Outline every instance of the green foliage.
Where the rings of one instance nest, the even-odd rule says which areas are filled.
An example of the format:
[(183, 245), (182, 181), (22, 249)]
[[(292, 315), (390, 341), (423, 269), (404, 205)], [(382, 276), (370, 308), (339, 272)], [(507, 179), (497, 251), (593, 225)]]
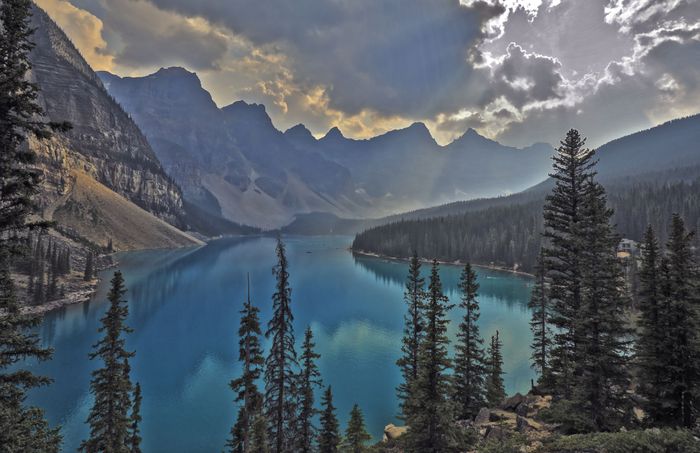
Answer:
[(131, 415), (130, 440), (130, 453), (141, 453), (141, 449), (140, 445), (142, 439), (140, 433), (140, 424), (142, 420), (141, 414), (140, 414), (142, 398), (140, 382), (135, 384), (133, 395), (133, 402)]
[(93, 371), (90, 386), (94, 399), (87, 421), (90, 426), (90, 437), (81, 443), (80, 450), (90, 453), (107, 451), (117, 453), (128, 453), (131, 449), (130, 429), (132, 420), (129, 414), (131, 407), (131, 395), (133, 387), (129, 377), (130, 368), (128, 360), (135, 354), (126, 350), (123, 334), (131, 333), (131, 329), (124, 324), (128, 314), (128, 307), (123, 297), (126, 291), (122, 274), (117, 270), (111, 281), (111, 288), (108, 294), (110, 306), (101, 320), (102, 325), (98, 331), (105, 334), (93, 347), (93, 351), (89, 356), (91, 360), (99, 358), (103, 361), (103, 367)]
[(598, 453), (693, 453), (700, 452), (700, 443), (689, 430), (659, 429), (642, 431), (638, 430), (624, 432), (584, 434), (558, 437), (546, 443), (542, 452), (571, 453), (585, 452)]
[(273, 314), (265, 334), (267, 338), (271, 339), (269, 354), (265, 362), (264, 380), (265, 384), (264, 407), (267, 420), (269, 424), (269, 436), (273, 453), (293, 452), (295, 441), (296, 402), (297, 390), (296, 385), (298, 365), (293, 328), (293, 317), (291, 309), (291, 290), (289, 283), (288, 263), (283, 242), (278, 238), (276, 251), (278, 262), (273, 270), (276, 280), (276, 289), (273, 295)]
[(311, 328), (307, 326), (303, 346), (303, 351), (301, 357), (301, 369), (298, 400), (299, 411), (297, 415), (297, 452), (306, 453), (312, 452), (317, 433), (317, 429), (314, 425), (314, 418), (318, 412), (314, 405), (314, 392), (316, 388), (321, 387), (320, 373), (316, 361), (321, 356), (315, 352), (315, 345)]
[(415, 251), (409, 263), (409, 270), (404, 293), (404, 299), (408, 310), (404, 317), (404, 326), (402, 342), (402, 355), (396, 362), (400, 369), (403, 380), (397, 388), (397, 394), (401, 411), (401, 419), (406, 420), (413, 416), (414, 409), (411, 405), (412, 397), (412, 390), (418, 375), (418, 368), (420, 344), (424, 334), (424, 327), (423, 312), (425, 295), (424, 290), (424, 280), (421, 276), (421, 264)]
[(448, 323), (447, 312), (451, 307), (443, 293), (442, 284), (440, 279), (438, 262), (433, 260), (425, 308), (425, 335), (420, 347), (418, 373), (413, 392), (411, 404), (421, 408), (408, 419), (409, 430), (406, 434), (406, 452), (432, 453), (454, 451), (457, 447), (453, 427), (453, 406), (451, 400), (451, 380), (448, 374), (451, 364), (447, 350), (449, 340), (446, 333)]
[(328, 386), (322, 398), (322, 408), (320, 420), (321, 426), (318, 438), (318, 453), (337, 453), (341, 440), (338, 421), (335, 412), (336, 409), (333, 404), (332, 388)]
[(688, 232), (683, 221), (679, 215), (673, 215), (670, 236), (667, 246), (668, 264), (666, 273), (669, 302), (669, 318), (667, 324), (667, 334), (671, 340), (669, 350), (664, 351), (667, 355), (666, 363), (670, 372), (662, 391), (670, 404), (665, 409), (669, 422), (676, 426), (693, 427), (697, 418), (697, 410), (700, 394), (700, 339), (697, 332), (700, 327), (698, 316), (698, 280), (697, 267), (693, 255), (692, 244), (693, 234)]
[(503, 370), (502, 343), (499, 337), (499, 332), (496, 330), (496, 334), (492, 336), (486, 360), (486, 378), (485, 382), (486, 396), (486, 400), (489, 406), (494, 407), (499, 406), (506, 396), (503, 378)]
[(586, 247), (585, 228), (585, 202), (592, 187), (589, 182), (594, 176), (594, 153), (584, 147), (585, 139), (573, 128), (567, 134), (554, 158), (552, 177), (556, 185), (546, 199), (544, 210), (545, 265), (548, 271), (552, 316), (551, 320), (556, 332), (551, 352), (552, 364), (552, 372), (557, 394), (569, 398), (573, 392), (575, 367), (580, 346), (580, 331), (577, 327), (578, 315), (582, 304), (583, 256)]
[(667, 323), (669, 322), (669, 293), (663, 289), (668, 286), (664, 281), (664, 274), (662, 270), (662, 260), (660, 246), (650, 225), (645, 234), (645, 239), (641, 249), (641, 267), (639, 271), (639, 305), (640, 315), (638, 323), (638, 336), (636, 344), (636, 364), (638, 368), (638, 379), (639, 383), (637, 391), (645, 400), (644, 406), (647, 422), (654, 424), (666, 422), (665, 408), (670, 405), (665, 395), (664, 383), (669, 381), (668, 355), (667, 351), (672, 348), (672, 340), (668, 335)]
[(480, 335), (478, 326), (479, 312), (479, 305), (477, 299), (479, 286), (476, 280), (476, 275), (470, 264), (466, 264), (461, 274), (460, 282), (461, 300), (459, 306), (463, 311), (463, 318), (459, 326), (459, 330), (457, 335), (458, 341), (454, 363), (454, 399), (458, 405), (458, 419), (472, 419), (485, 404), (485, 367), (483, 347), (483, 340)]
[(611, 210), (607, 208), (604, 189), (597, 183), (589, 181), (583, 201), (583, 230), (582, 234), (584, 247), (580, 256), (581, 272), (581, 306), (569, 329), (576, 331), (577, 349), (573, 357), (574, 378), (573, 399), (582, 415), (587, 416), (597, 431), (615, 431), (628, 422), (631, 416), (631, 403), (627, 391), (630, 385), (629, 364), (631, 333), (626, 324), (625, 313), (629, 305), (624, 297), (622, 289), (624, 285), (621, 266), (616, 254), (619, 239), (610, 224)]
[(549, 363), (550, 359), (549, 354), (552, 346), (551, 311), (546, 279), (546, 274), (544, 253), (541, 251), (535, 270), (535, 281), (528, 307), (532, 311), (530, 325), (533, 336), (533, 340), (531, 344), (532, 354), (531, 358), (532, 362), (531, 366), (539, 373), (539, 383), (546, 388), (552, 385), (550, 376)]
[(362, 453), (367, 451), (367, 447), (364, 445), (372, 438), (366, 430), (363, 414), (356, 403), (351, 410), (342, 451), (345, 453)]
[[(12, 452), (58, 452), (61, 438), (58, 429), (50, 428), (41, 409), (24, 405), (28, 390), (48, 384), (49, 380), (22, 369), (10, 367), (26, 359), (49, 360), (53, 351), (41, 347), (38, 336), (27, 332), (38, 325), (40, 319), (21, 314), (10, 271), (12, 257), (26, 253), (26, 245), (22, 237), (31, 229), (40, 225), (28, 223), (27, 216), (35, 209), (34, 195), (38, 192), (41, 174), (35, 167), (36, 155), (25, 143), (29, 134), (41, 139), (49, 137), (51, 125), (42, 121), (43, 112), (37, 101), (38, 89), (26, 76), (30, 70), (29, 53), (32, 49), (30, 20), (32, 4), (31, 0), (5, 0), (0, 3), (0, 99), (0, 398), (0, 450)], [(42, 274), (40, 301), (45, 298)]]
[(543, 421), (560, 425), (559, 430), (563, 433), (567, 434), (578, 433), (588, 433), (596, 429), (590, 418), (581, 413), (580, 409), (577, 403), (570, 400), (561, 399), (552, 403), (550, 407), (543, 409), (539, 412), (539, 416)]
[(501, 439), (489, 439), (479, 446), (478, 451), (480, 453), (522, 453), (522, 447), (527, 444), (527, 440), (524, 435), (516, 433), (510, 433)]
[(231, 381), (229, 385), (236, 395), (235, 402), (240, 405), (236, 422), (231, 431), (231, 439), (226, 443), (232, 453), (246, 453), (251, 452), (249, 439), (254, 421), (258, 418), (262, 410), (263, 397), (257, 386), (257, 382), (262, 374), (262, 369), (264, 362), (262, 346), (260, 342), (261, 330), (258, 314), (260, 310), (251, 302), (248, 284), (248, 296), (241, 312), (240, 324), (238, 332), (239, 340), (239, 360), (243, 366), (242, 376)]

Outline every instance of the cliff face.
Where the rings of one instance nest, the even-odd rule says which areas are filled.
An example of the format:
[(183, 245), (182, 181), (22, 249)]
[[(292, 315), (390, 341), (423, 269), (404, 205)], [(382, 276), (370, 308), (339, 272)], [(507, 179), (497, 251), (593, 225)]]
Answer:
[(273, 124), (262, 105), (238, 102), (223, 108), (218, 108), (195, 74), (180, 68), (167, 68), (145, 77), (120, 77), (107, 73), (98, 73), (106, 88), (132, 116), (144, 132), (164, 166), (182, 188), (187, 201), (213, 214), (236, 222), (270, 228), (278, 227), (289, 222), (294, 214), (300, 212), (327, 211), (346, 216), (363, 209), (364, 200), (355, 194), (349, 171), (319, 154), (293, 145)]
[(99, 79), (59, 27), (40, 9), (35, 6), (33, 19), (35, 48), (31, 55), (33, 67), (30, 77), (41, 89), (39, 100), (51, 121), (69, 121), (74, 128), (45, 142), (29, 141), (37, 152), (45, 174), (44, 191), (39, 198), (46, 217), (50, 218), (57, 206), (73, 185), (75, 171), (80, 171), (145, 210), (178, 227), (183, 227), (184, 210), (180, 189), (167, 175), (140, 129), (106, 91)]

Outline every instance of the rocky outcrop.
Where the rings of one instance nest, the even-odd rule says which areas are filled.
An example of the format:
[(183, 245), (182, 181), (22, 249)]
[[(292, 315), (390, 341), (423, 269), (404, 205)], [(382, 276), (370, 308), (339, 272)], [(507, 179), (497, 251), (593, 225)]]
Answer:
[(80, 171), (147, 211), (176, 226), (183, 227), (183, 204), (179, 187), (168, 177), (146, 139), (138, 127), (107, 92), (99, 79), (59, 27), (39, 7), (34, 7), (33, 25), (36, 31), (33, 37), (36, 46), (31, 53), (32, 70), (30, 77), (41, 89), (39, 101), (51, 121), (70, 121), (73, 130), (55, 136), (52, 140), (43, 142), (33, 140), (29, 143), (37, 152), (45, 174), (44, 190), (40, 198), (41, 207), (50, 211), (51, 206), (66, 193), (66, 185), (72, 171)]
[(386, 442), (395, 440), (402, 436), (407, 432), (408, 428), (404, 426), (396, 426), (393, 424), (389, 424), (384, 427), (383, 437), (383, 441)]

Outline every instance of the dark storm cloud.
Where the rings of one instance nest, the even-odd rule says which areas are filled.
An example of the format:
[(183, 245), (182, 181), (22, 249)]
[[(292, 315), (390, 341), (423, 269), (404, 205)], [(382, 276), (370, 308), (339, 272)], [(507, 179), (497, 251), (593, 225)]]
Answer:
[(505, 97), (515, 107), (519, 109), (532, 102), (540, 102), (559, 99), (563, 98), (563, 91), (564, 79), (561, 74), (561, 64), (555, 59), (545, 56), (526, 52), (523, 48), (512, 42), (507, 48), (507, 52), (501, 63), (493, 68), (492, 72), (496, 87), (494, 92)]
[(330, 107), (352, 115), (367, 107), (383, 115), (430, 116), (446, 110), (455, 110), (481, 96), (480, 89), (470, 88), (469, 80), (473, 71), (468, 60), (474, 47), (483, 38), (481, 30), (484, 22), (500, 13), (503, 9), (479, 2), (469, 8), (461, 5), (458, 0), (382, 0), (325, 1), (307, 0), (288, 1), (284, 0), (203, 0), (196, 2), (181, 0), (151, 0), (160, 8), (191, 16), (199, 15), (214, 23), (224, 25), (258, 45), (278, 45), (290, 58), (293, 70), (300, 83), (326, 86)]

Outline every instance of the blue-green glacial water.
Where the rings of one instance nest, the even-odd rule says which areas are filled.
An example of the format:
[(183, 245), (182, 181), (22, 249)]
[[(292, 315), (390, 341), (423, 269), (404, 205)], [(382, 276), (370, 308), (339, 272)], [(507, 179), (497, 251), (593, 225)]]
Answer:
[[(132, 252), (119, 255), (119, 266), (127, 280), (130, 315), (127, 323), (134, 329), (126, 344), (137, 353), (132, 362), (132, 377), (141, 383), (144, 395), (142, 411), (144, 452), (221, 452), (236, 414), (228, 382), (240, 372), (237, 360), (237, 333), (240, 309), (245, 296), (246, 272), (250, 272), (252, 300), (261, 308), (261, 321), (266, 324), (270, 317), (275, 241), (270, 238), (223, 239), (198, 249)], [(353, 255), (346, 250), (352, 239), (348, 237), (286, 237), (289, 255), (295, 329), (299, 344), (305, 327), (310, 324), (316, 337), (323, 383), (332, 385), (343, 429), (353, 403), (361, 406), (370, 432), (379, 440), (384, 425), (396, 421), (397, 403), (394, 390), (400, 378), (395, 362), (399, 355), (404, 309), (402, 298), (407, 263)], [(53, 361), (31, 365), (32, 370), (55, 379), (51, 386), (33, 391), (29, 402), (45, 407), (51, 423), (63, 425), (64, 451), (74, 451), (87, 434), (85, 422), (91, 402), (89, 390), (90, 371), (100, 364), (86, 358), (98, 336), (99, 320), (106, 309), (105, 296), (111, 271), (105, 273), (98, 293), (91, 303), (66, 307), (47, 315), (39, 331), (44, 344), (55, 349)], [(485, 339), (498, 329), (504, 344), (505, 380), (508, 393), (528, 390), (533, 373), (529, 367), (529, 313), (526, 306), (531, 284), (528, 278), (501, 272), (479, 269), (481, 315), (480, 328)], [(441, 273), (448, 296), (455, 304), (460, 297), (456, 289), (461, 267), (443, 265)], [(452, 310), (449, 334), (454, 340), (460, 311)]]

